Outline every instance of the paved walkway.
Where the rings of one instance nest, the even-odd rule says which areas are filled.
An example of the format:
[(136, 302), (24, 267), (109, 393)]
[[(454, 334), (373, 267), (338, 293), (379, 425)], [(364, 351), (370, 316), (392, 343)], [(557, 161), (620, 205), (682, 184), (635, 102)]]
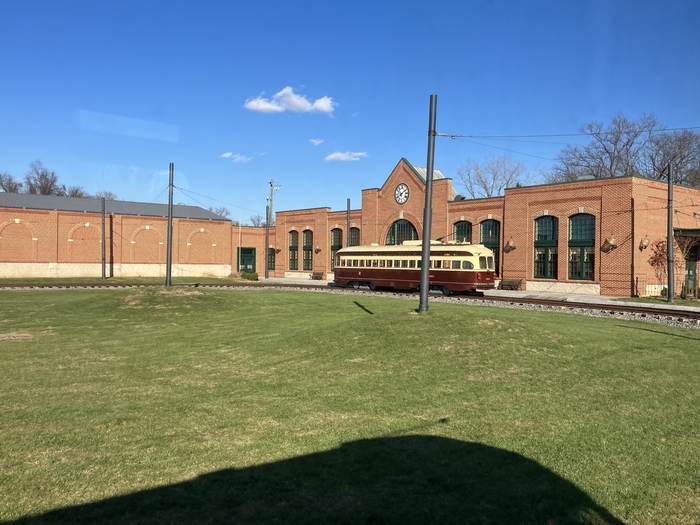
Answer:
[[(612, 305), (619, 304), (618, 298), (598, 295), (590, 295), (567, 293), (536, 292), (526, 291), (496, 290), (486, 290), (483, 296), (511, 297), (516, 300), (520, 298), (548, 299), (557, 301), (590, 304), (608, 304)], [(262, 277), (258, 279), (262, 282), (286, 284), (296, 284), (302, 286), (307, 285), (328, 285), (331, 281), (319, 280), (284, 278), (270, 278), (266, 279)], [(644, 306), (653, 308), (666, 309), (691, 310), (700, 312), (700, 301), (698, 301), (698, 307), (676, 305), (672, 303), (656, 304), (645, 304)]]

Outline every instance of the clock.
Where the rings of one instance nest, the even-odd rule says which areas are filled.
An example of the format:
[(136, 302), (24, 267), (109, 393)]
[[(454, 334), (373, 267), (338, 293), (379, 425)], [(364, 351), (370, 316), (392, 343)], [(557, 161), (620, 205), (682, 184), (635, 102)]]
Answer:
[(395, 199), (398, 204), (402, 204), (406, 203), (409, 197), (409, 188), (405, 183), (401, 183), (396, 187), (395, 194)]

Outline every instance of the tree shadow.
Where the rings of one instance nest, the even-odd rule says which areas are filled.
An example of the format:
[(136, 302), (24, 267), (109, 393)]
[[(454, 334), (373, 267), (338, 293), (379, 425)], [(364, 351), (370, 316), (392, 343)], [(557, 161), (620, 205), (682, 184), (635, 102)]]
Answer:
[(423, 523), (563, 525), (570, 523), (623, 524), (574, 485), (536, 462), (515, 453), (479, 444), (432, 436), (414, 435), (363, 440), (347, 443), (336, 449), (249, 468), (216, 471), (185, 482), (49, 512), (38, 516), (24, 518), (10, 523), (28, 525), (51, 524), (161, 524), (276, 523), (299, 524), (400, 524)]

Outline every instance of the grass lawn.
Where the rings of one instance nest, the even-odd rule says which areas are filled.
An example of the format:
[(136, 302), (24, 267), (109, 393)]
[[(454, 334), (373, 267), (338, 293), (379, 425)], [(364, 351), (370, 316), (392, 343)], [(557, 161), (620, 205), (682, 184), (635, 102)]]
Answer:
[(0, 297), (0, 522), (40, 523), (514, 523), (558, 525), (566, 523), (697, 524), (700, 520), (700, 332), (638, 322), (506, 309), (431, 303), (428, 314), (416, 314), (417, 301), (370, 296), (267, 290), (152, 289), (1, 291)]

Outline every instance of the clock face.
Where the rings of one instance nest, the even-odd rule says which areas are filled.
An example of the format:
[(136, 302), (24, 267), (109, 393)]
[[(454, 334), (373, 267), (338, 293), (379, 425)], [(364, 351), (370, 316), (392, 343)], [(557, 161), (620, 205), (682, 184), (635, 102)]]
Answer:
[(396, 187), (395, 194), (395, 199), (398, 204), (404, 204), (408, 200), (409, 196), (409, 189), (407, 185), (402, 183)]

